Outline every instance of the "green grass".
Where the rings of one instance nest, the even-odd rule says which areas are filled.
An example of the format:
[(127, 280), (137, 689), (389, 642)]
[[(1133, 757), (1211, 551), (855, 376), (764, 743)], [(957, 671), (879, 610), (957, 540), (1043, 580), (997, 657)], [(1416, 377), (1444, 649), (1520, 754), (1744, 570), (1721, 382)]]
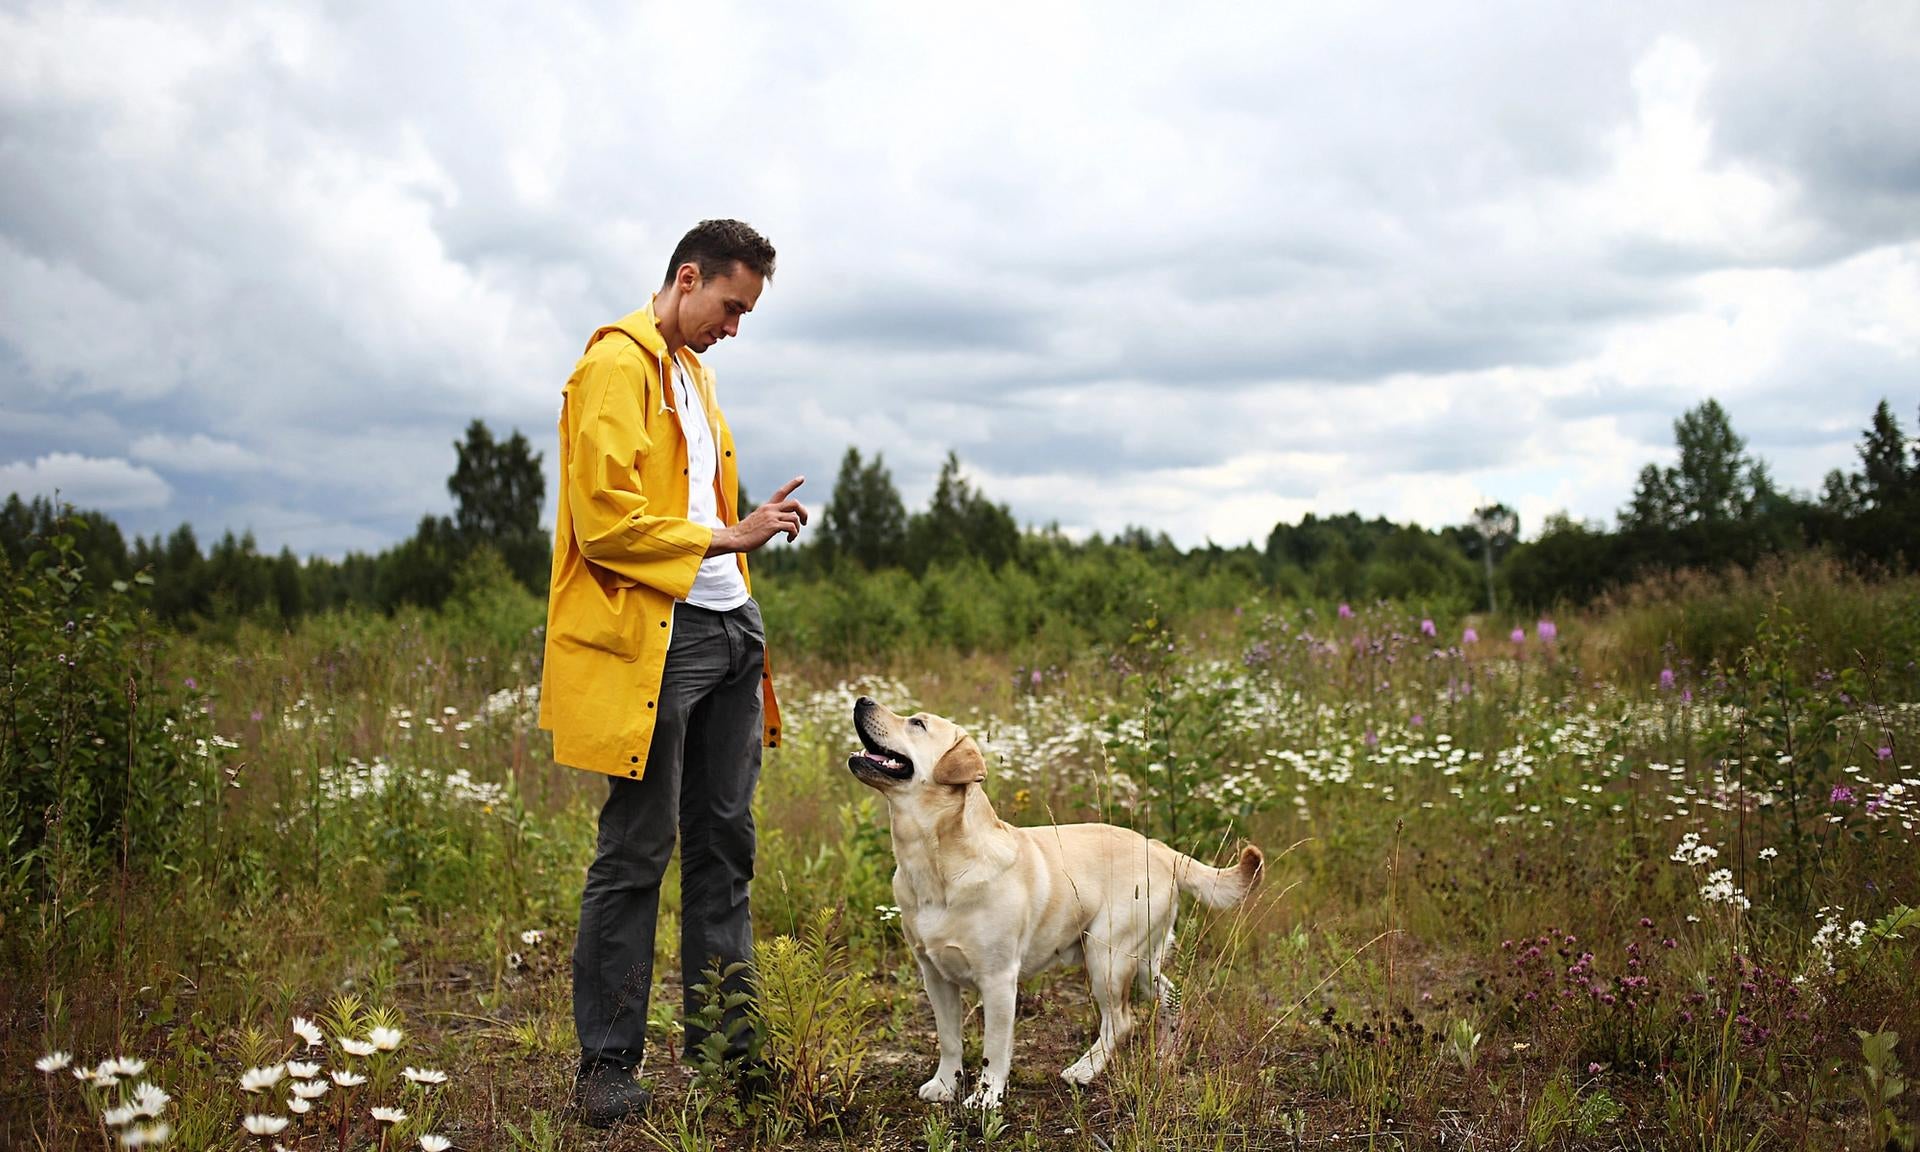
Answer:
[[(605, 1138), (563, 1114), (574, 1059), (568, 955), (602, 782), (554, 765), (528, 705), (539, 650), (526, 607), (470, 600), (460, 617), (320, 617), (292, 632), (248, 626), (221, 641), (166, 638), (143, 654), (168, 771), (88, 761), (94, 792), (149, 785), (134, 836), (80, 834), (58, 802), (32, 813), (43, 832), (10, 851), (0, 1006), (0, 1145), (102, 1147), (98, 1112), (121, 1093), (32, 1068), (46, 1052), (144, 1058), (179, 1147), (263, 1146), (240, 1126), (249, 1111), (285, 1114), (285, 1091), (249, 1098), (240, 1074), (303, 1053), (290, 1018), (331, 1020), (319, 1060), (365, 1073), (346, 1117), (349, 1147), (377, 1146), (374, 1104), (403, 1107), (386, 1148), (439, 1132), (461, 1147), (1268, 1148), (1323, 1146), (1508, 1148), (1845, 1147), (1914, 1122), (1915, 1092), (1885, 1098), (1889, 1062), (1914, 1068), (1920, 1016), (1912, 986), (1919, 891), (1916, 639), (1884, 621), (1914, 591), (1810, 570), (1765, 583), (1677, 586), (1560, 623), (1557, 645), (1507, 639), (1512, 622), (1478, 621), (1478, 645), (1439, 645), (1396, 607), (1250, 606), (1177, 622), (1135, 620), (1096, 649), (893, 653), (849, 665), (806, 659), (780, 664), (787, 739), (763, 768), (756, 920), (771, 967), (769, 1058), (789, 1075), (744, 1103), (719, 1069), (677, 1063), (678, 988), (656, 990), (651, 1122)], [(993, 765), (986, 787), (1003, 817), (1025, 824), (1098, 818), (1139, 827), (1214, 860), (1247, 838), (1269, 851), (1269, 879), (1248, 905), (1224, 915), (1186, 908), (1170, 971), (1185, 996), (1178, 1029), (1143, 1028), (1102, 1080), (1080, 1093), (1057, 1079), (1096, 1022), (1079, 972), (1052, 972), (1024, 988), (1008, 1107), (1000, 1119), (932, 1111), (913, 1095), (934, 1064), (933, 1025), (891, 906), (885, 814), (844, 769), (854, 695), (951, 714), (980, 737)], [(289, 1148), (337, 1148), (341, 1087), (276, 1138)], [(336, 1034), (364, 1035), (377, 1013), (406, 1033), (393, 1054), (346, 1056)], [(659, 930), (660, 972), (677, 972), (671, 881)], [(60, 681), (9, 701), (63, 716)], [(1872, 1080), (1858, 1034), (1896, 1033)], [(1663, 691), (1657, 675), (1684, 649), (1702, 656)], [(1846, 643), (1873, 667), (1847, 677), (1832, 662)], [(60, 764), (9, 758), (8, 797), (27, 773)], [(404, 1066), (445, 1069), (446, 1085), (409, 1085)]]

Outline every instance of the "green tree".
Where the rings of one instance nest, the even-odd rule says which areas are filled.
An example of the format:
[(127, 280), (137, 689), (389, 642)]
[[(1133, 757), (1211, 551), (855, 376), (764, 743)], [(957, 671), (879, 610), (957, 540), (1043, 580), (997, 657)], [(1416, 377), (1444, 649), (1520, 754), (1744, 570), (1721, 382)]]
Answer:
[(917, 574), (936, 564), (948, 564), (972, 557), (991, 569), (1002, 566), (1017, 557), (1020, 539), (1018, 528), (1007, 506), (995, 504), (973, 488), (961, 474), (957, 454), (950, 451), (939, 475), (927, 511), (911, 517), (908, 527), (909, 563)]
[(454, 443), (458, 462), (446, 485), (456, 501), (455, 525), (460, 554), (484, 542), (496, 548), (519, 580), (531, 589), (544, 590), (549, 575), (550, 545), (540, 519), (544, 495), (543, 458), (517, 429), (505, 441), (497, 441), (483, 420), (471, 421), (464, 439)]
[(1871, 425), (1863, 434), (1863, 442), (1857, 450), (1863, 465), (1857, 488), (1860, 503), (1873, 508), (1897, 507), (1912, 496), (1920, 485), (1920, 442), (1912, 447), (1913, 459), (1909, 460), (1909, 443), (1887, 401), (1883, 397), (1875, 411)]
[(1475, 509), (1472, 518), (1460, 536), (1469, 557), (1481, 559), (1484, 573), (1489, 612), (1498, 610), (1494, 576), (1496, 565), (1518, 540), (1520, 524), (1517, 512), (1503, 503), (1496, 502)]
[(822, 517), (818, 544), (829, 560), (846, 559), (870, 571), (902, 564), (907, 542), (907, 515), (902, 501), (880, 454), (864, 465), (857, 447), (848, 447), (829, 504)]

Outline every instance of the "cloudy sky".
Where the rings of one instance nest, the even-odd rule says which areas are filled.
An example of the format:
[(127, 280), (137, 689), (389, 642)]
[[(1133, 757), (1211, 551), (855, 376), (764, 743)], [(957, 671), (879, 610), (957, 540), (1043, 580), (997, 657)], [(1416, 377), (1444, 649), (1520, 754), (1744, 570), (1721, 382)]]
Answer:
[(947, 450), (1022, 521), (1087, 533), (1143, 523), (1184, 543), (1262, 541), (1276, 520), (1351, 510), (1439, 526), (1492, 499), (1516, 505), (1529, 532), (1551, 511), (1611, 522), (1643, 462), (1670, 459), (1673, 419), (1712, 395), (1786, 486), (1813, 491), (1828, 468), (1845, 467), (1879, 398), (1913, 429), (1920, 391), (1920, 4), (1733, 4), (789, 5), (84, 4), (7, 1), (0, 21), (0, 492), (50, 493), (113, 512), (130, 531), (251, 529), (265, 549), (327, 554), (384, 547), (448, 504), (454, 441), (473, 417), (530, 434), (551, 467), (559, 391), (588, 333), (646, 301), (679, 234), (706, 215), (748, 219), (779, 247), (779, 273), (741, 333), (710, 356), (755, 496), (802, 472), (817, 508), (848, 445), (883, 453), (909, 503), (921, 503)]

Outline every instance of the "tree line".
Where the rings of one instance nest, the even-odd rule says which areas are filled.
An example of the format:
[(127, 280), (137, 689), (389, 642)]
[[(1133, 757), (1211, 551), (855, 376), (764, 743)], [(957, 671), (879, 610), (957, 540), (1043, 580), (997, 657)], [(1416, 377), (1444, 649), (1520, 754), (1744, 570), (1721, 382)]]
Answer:
[[(1675, 420), (1676, 463), (1644, 466), (1614, 528), (1556, 515), (1523, 543), (1519, 517), (1503, 503), (1483, 506), (1466, 523), (1432, 529), (1349, 513), (1277, 523), (1262, 546), (1178, 548), (1164, 533), (1134, 526), (1112, 536), (1070, 540), (1056, 526), (1022, 529), (1009, 510), (970, 483), (956, 454), (948, 453), (925, 508), (908, 510), (882, 457), (848, 447), (818, 526), (797, 546), (768, 549), (755, 558), (756, 577), (800, 585), (889, 572), (918, 585), (950, 570), (1018, 571), (1049, 582), (1097, 583), (1100, 570), (1158, 573), (1171, 593), (1194, 581), (1316, 599), (1390, 598), (1463, 611), (1506, 603), (1529, 609), (1586, 602), (1613, 587), (1660, 570), (1751, 565), (1767, 554), (1819, 547), (1863, 566), (1908, 571), (1920, 563), (1920, 450), (1883, 399), (1861, 437), (1856, 470), (1831, 472), (1817, 497), (1781, 491), (1717, 402), (1709, 399)], [(291, 621), (309, 613), (351, 607), (383, 611), (445, 604), (470, 564), (504, 570), (531, 593), (544, 597), (550, 557), (542, 457), (517, 430), (502, 440), (476, 419), (454, 445), (454, 516), (424, 516), (412, 536), (381, 553), (299, 559), (288, 549), (263, 555), (250, 533), (226, 533), (204, 552), (190, 526), (129, 544), (110, 518), (82, 513), (76, 548), (95, 577), (124, 580), (144, 571), (153, 579), (151, 603), (158, 617), (175, 625), (267, 614)], [(14, 495), (0, 509), (0, 553), (17, 570), (72, 510)], [(1108, 594), (1083, 590), (1085, 614), (1116, 604)]]

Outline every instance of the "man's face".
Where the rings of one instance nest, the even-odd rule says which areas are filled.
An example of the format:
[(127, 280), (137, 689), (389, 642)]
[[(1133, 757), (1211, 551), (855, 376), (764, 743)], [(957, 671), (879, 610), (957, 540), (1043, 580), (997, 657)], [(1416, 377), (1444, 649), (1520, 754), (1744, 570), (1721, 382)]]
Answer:
[(697, 353), (703, 353), (720, 340), (737, 335), (741, 317), (752, 310), (764, 286), (763, 277), (736, 261), (729, 273), (703, 278), (694, 264), (682, 265), (675, 281), (683, 293), (679, 314), (681, 336), (687, 346)]

